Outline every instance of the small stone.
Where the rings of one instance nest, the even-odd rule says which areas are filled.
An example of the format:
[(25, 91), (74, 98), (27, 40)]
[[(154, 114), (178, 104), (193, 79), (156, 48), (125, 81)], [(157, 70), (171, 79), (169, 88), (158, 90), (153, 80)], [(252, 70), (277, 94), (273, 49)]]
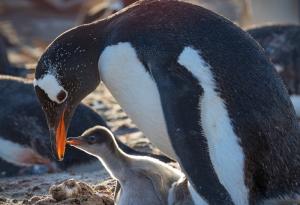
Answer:
[(18, 200), (17, 199), (13, 199), (12, 202), (14, 203), (18, 203)]
[(2, 197), (0, 197), (0, 202), (6, 202), (8, 200), (6, 198)]
[(40, 187), (38, 186), (34, 186), (32, 189), (32, 191), (36, 191), (40, 190)]
[(25, 197), (29, 198), (33, 196), (34, 195), (30, 192), (28, 192), (24, 194), (27, 196)]
[(38, 196), (33, 196), (33, 197), (29, 199), (29, 201), (31, 204), (35, 203), (43, 198)]
[(22, 202), (23, 205), (27, 205), (31, 203), (26, 199), (25, 198)]

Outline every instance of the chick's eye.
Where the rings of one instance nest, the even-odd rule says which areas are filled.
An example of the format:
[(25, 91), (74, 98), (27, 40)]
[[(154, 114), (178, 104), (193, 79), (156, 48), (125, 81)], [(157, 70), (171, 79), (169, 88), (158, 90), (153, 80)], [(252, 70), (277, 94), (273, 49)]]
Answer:
[(67, 93), (63, 90), (61, 90), (57, 95), (57, 97), (58, 101), (62, 102), (66, 99), (67, 95)]
[(96, 141), (96, 140), (95, 136), (90, 136), (88, 139), (88, 143), (90, 144), (94, 144)]

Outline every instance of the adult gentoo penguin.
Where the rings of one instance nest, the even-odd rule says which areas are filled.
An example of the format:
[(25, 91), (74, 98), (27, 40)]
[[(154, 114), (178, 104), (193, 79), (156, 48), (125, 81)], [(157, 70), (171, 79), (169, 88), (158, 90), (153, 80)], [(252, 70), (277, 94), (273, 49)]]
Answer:
[(50, 45), (40, 59), (35, 74), (35, 90), (45, 112), (50, 130), (53, 150), (61, 161), (64, 156), (65, 138), (70, 120), (78, 103), (103, 81), (123, 108), (146, 136), (164, 152), (178, 160), (188, 178), (193, 199), (198, 204), (231, 204), (240, 205), (255, 204), (265, 199), (281, 196), (292, 197), (299, 189), (300, 162), (299, 156), (300, 132), (293, 108), (286, 90), (277, 73), (256, 42), (246, 33), (229, 21), (203, 8), (183, 2), (171, 0), (147, 0), (141, 1), (106, 19), (90, 24), (79, 26), (62, 34)]

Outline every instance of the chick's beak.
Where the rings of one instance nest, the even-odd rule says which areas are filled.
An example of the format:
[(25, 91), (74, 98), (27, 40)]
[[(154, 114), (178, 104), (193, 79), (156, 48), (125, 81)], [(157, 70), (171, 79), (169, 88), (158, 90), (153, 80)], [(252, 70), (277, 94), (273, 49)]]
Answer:
[(67, 139), (67, 144), (69, 144), (73, 146), (80, 145), (84, 144), (85, 142), (81, 139), (78, 137), (71, 137)]

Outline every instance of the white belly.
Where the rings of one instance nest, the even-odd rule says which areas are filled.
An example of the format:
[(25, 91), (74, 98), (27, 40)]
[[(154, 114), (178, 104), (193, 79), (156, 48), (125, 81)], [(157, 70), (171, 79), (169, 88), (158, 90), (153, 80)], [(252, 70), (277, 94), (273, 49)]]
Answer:
[(155, 83), (138, 58), (135, 49), (128, 43), (119, 43), (119, 44), (107, 47), (105, 49), (100, 56), (98, 66), (99, 64), (100, 77), (121, 106), (124, 110), (138, 127), (150, 140), (153, 143), (162, 151), (171, 157), (176, 158), (175, 154), (171, 145), (167, 131), (166, 125), (160, 100), (159, 92)]

